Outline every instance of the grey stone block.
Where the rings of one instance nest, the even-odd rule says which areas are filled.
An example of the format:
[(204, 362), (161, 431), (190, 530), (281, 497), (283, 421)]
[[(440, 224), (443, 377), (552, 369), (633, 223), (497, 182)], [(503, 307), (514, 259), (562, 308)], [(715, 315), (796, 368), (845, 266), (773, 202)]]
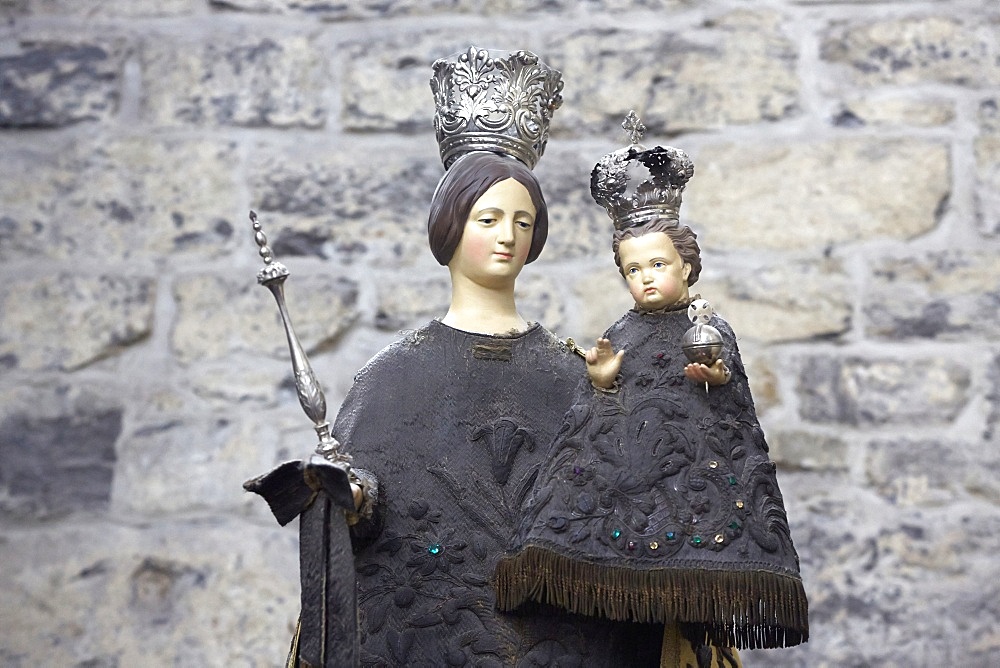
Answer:
[(885, 84), (907, 85), (925, 83), (944, 83), (975, 87), (992, 86), (1000, 82), (1000, 63), (992, 55), (996, 47), (996, 32), (974, 20), (968, 21), (942, 13), (938, 15), (929, 14), (835, 22), (822, 36), (821, 55), (823, 60), (846, 67), (853, 82), (867, 87)]
[(46, 665), (71, 666), (83, 665), (158, 666), (164, 665), (209, 666), (227, 663), (259, 667), (282, 665), (299, 607), (296, 531), (279, 529), (272, 519), (268, 525), (219, 517), (182, 521), (161, 517), (150, 523), (50, 523), (44, 530), (19, 532), (16, 542), (8, 532), (3, 539), (4, 567), (0, 571), (0, 585), (5, 593), (5, 609), (18, 611), (5, 617), (3, 646), (0, 655), (8, 666)]
[(918, 256), (881, 258), (873, 263), (873, 276), (868, 293), (864, 298), (865, 329), (868, 336), (895, 341), (911, 339), (936, 339), (958, 341), (972, 337), (987, 341), (1000, 339), (1000, 270), (994, 253), (954, 250)]
[(156, 283), (154, 279), (141, 276), (105, 276), (84, 277), (67, 274), (58, 274), (39, 279), (15, 281), (0, 286), (4, 316), (0, 321), (0, 352), (11, 366), (31, 370), (56, 368), (73, 371), (116, 354), (146, 339), (152, 333)]
[(0, 181), (0, 198), (5, 204), (0, 216), (0, 259), (40, 258), (113, 261), (150, 255), (205, 259), (233, 249), (233, 220), (247, 220), (239, 214), (234, 174), (236, 158), (234, 143), (209, 139), (192, 140), (174, 137), (128, 136), (107, 140), (33, 142), (29, 148), (15, 148), (4, 155), (9, 170)]
[(312, 160), (311, 156), (275, 155), (254, 164), (250, 179), (250, 187), (263, 227), (279, 258), (285, 255), (312, 255), (349, 264), (371, 258), (407, 264), (416, 258), (430, 258), (426, 237), (426, 209), (443, 168), (437, 163), (396, 154), (382, 155), (378, 161), (357, 161), (353, 155), (336, 152), (332, 158)]
[(798, 55), (793, 43), (781, 32), (779, 15), (769, 12), (738, 11), (707, 22), (704, 27), (675, 32), (660, 31), (590, 30), (573, 33), (556, 45), (567, 83), (565, 92), (566, 104), (558, 127), (601, 132), (616, 141), (625, 139), (619, 127), (628, 110), (635, 108), (652, 135), (672, 134), (718, 127), (784, 119), (798, 113), (800, 85), (795, 71)]
[(122, 409), (92, 410), (81, 409), (58, 417), (39, 417), (26, 413), (16, 413), (5, 418), (0, 424), (0, 512), (18, 517), (47, 518), (73, 512), (91, 512), (106, 509), (110, 501), (113, 470), (116, 460), (116, 444), (122, 429)]
[(123, 63), (123, 53), (120, 45), (99, 42), (87, 43), (54, 42), (21, 44), (20, 54), (0, 56), (0, 128), (49, 128), (70, 125), (81, 121), (104, 120), (114, 117), (117, 111), (121, 94), (121, 71)]
[(329, 81), (325, 58), (317, 46), (305, 37), (275, 38), (219, 34), (216, 39), (204, 43), (147, 38), (141, 49), (144, 87), (143, 114), (151, 122), (164, 125), (189, 124), (228, 125), (246, 127), (292, 127), (321, 128), (325, 123), (327, 111), (324, 101), (324, 92)]
[(685, 206), (693, 226), (703, 233), (706, 248), (748, 248), (786, 250), (806, 248), (818, 250), (827, 246), (879, 239), (912, 239), (936, 228), (939, 211), (951, 192), (950, 150), (946, 144), (918, 139), (881, 139), (866, 137), (787, 143), (783, 142), (712, 145), (701, 149), (695, 159), (697, 172), (685, 192)]
[[(866, 458), (866, 469), (868, 480), (880, 493), (893, 503), (911, 505), (940, 505), (957, 500), (967, 493), (969, 486), (977, 490), (983, 481), (978, 474), (983, 466), (994, 474), (1000, 469), (1000, 458), (988, 449), (983, 449), (981, 444), (954, 440), (900, 438), (887, 440), (879, 439), (869, 443)], [(1000, 486), (993, 484), (994, 490), (1000, 490)]]
[[(267, 425), (244, 420), (239, 422), (225, 417), (210, 419), (202, 417), (179, 420), (175, 416), (146, 411), (136, 421), (136, 426), (123, 434), (119, 445), (111, 503), (116, 512), (146, 517), (193, 512), (265, 517), (267, 508), (257, 506), (258, 499), (242, 492), (242, 482), (276, 466), (277, 434)], [(306, 447), (316, 439), (309, 435), (311, 423), (299, 412), (302, 437)]]
[(801, 397), (800, 414), (803, 419), (823, 423), (841, 423), (854, 426), (901, 425), (941, 425), (950, 423), (969, 402), (970, 374), (967, 368), (951, 359), (928, 358), (915, 360), (871, 359), (857, 357), (841, 358), (815, 356), (804, 359), (796, 388)]

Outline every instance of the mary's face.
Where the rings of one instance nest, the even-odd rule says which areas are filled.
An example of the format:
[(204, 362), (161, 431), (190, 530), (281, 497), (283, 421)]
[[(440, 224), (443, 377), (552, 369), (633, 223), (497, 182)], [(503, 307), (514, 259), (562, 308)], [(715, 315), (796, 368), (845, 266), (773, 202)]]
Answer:
[(453, 273), (485, 287), (494, 288), (507, 287), (513, 283), (526, 261), (532, 242), (536, 210), (527, 189), (512, 177), (494, 184), (473, 204), (467, 218), (462, 237), (448, 266)]

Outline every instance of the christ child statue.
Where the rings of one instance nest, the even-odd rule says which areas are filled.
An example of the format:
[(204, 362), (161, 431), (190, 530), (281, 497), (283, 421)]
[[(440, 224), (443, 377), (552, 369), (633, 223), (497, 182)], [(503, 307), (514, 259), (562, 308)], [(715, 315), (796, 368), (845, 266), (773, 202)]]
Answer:
[[(807, 603), (782, 499), (732, 328), (718, 315), (705, 318), (705, 304), (693, 303), (689, 290), (701, 273), (700, 250), (692, 229), (679, 223), (680, 192), (694, 169), (684, 153), (670, 147), (647, 150), (634, 146), (613, 156), (617, 163), (638, 162), (650, 169), (652, 176), (626, 198), (617, 165), (614, 183), (616, 200), (606, 205), (616, 226), (612, 245), (616, 262), (635, 303), (586, 354), (589, 379), (567, 414), (539, 472), (531, 498), (514, 544), (497, 567), (498, 604), (512, 610), (529, 601), (561, 607), (575, 613), (665, 625), (664, 665), (684, 665), (665, 653), (682, 638), (695, 651), (709, 652), (718, 661), (733, 648), (785, 647), (808, 639)], [(688, 309), (718, 333), (721, 355), (707, 363), (691, 362), (682, 344), (691, 325)]]

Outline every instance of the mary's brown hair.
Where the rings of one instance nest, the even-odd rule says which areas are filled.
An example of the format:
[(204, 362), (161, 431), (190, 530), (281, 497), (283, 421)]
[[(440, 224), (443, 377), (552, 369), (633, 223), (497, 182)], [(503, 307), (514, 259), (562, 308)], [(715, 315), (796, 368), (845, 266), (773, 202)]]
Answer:
[(544, 246), (547, 236), (547, 207), (539, 185), (533, 173), (524, 165), (515, 159), (497, 154), (485, 152), (473, 152), (462, 157), (453, 164), (442, 178), (432, 199), (428, 221), (428, 235), (431, 251), (441, 265), (448, 265), (461, 239), (469, 213), (474, 203), (492, 186), (512, 177), (526, 188), (536, 210), (532, 240), (526, 263), (530, 263), (537, 258)]

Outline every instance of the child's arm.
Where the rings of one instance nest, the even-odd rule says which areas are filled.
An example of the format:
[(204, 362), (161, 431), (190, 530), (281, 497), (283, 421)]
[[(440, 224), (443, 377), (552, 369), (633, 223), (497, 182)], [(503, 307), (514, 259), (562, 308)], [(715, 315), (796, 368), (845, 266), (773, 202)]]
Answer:
[(703, 364), (692, 363), (687, 365), (684, 370), (686, 377), (693, 381), (700, 383), (706, 383), (713, 386), (718, 386), (726, 384), (730, 379), (731, 373), (721, 358), (710, 367)]
[(593, 385), (602, 389), (610, 389), (614, 387), (624, 353), (624, 349), (615, 354), (612, 348), (610, 340), (603, 338), (599, 338), (596, 346), (587, 351), (585, 356), (588, 374)]

